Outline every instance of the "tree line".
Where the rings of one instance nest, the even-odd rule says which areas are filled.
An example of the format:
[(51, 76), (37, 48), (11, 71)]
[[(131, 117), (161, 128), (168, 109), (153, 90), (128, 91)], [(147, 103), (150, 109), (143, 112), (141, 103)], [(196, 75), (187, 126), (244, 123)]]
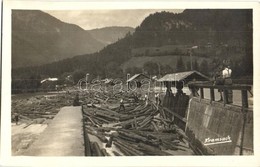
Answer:
[[(163, 65), (153, 62), (147, 62), (141, 68), (133, 67), (123, 70), (120, 66), (131, 58), (131, 50), (135, 48), (146, 47), (157, 47), (165, 45), (191, 45), (204, 43), (205, 45), (210, 40), (217, 43), (224, 42), (229, 42), (233, 45), (232, 41), (242, 41), (244, 52), (230, 51), (227, 53), (234, 56), (231, 66), (234, 76), (236, 77), (249, 75), (252, 76), (253, 72), (252, 34), (252, 27), (250, 28), (252, 21), (250, 10), (217, 10), (186, 10), (180, 14), (175, 14), (167, 12), (156, 13), (149, 16), (138, 26), (133, 34), (129, 33), (123, 38), (112, 44), (107, 46), (97, 53), (82, 55), (45, 65), (33, 67), (22, 68), (16, 69), (12, 69), (12, 90), (21, 90), (36, 91), (39, 89), (40, 81), (45, 78), (51, 77), (55, 77), (59, 78), (59, 82), (65, 81), (66, 77), (70, 75), (73, 76), (72, 83), (83, 77), (88, 73), (91, 74), (90, 77), (111, 78), (121, 78), (125, 77), (127, 73), (135, 74), (136, 73), (145, 73), (149, 75), (163, 75), (167, 73), (186, 71), (191, 70), (191, 66), (189, 61), (184, 62), (181, 55), (174, 66), (167, 65)], [(207, 56), (212, 61), (203, 61), (199, 62), (195, 58), (192, 63), (192, 70), (197, 70), (206, 75), (211, 76), (217, 67), (216, 54), (213, 53)], [(223, 58), (230, 56), (223, 54)]]

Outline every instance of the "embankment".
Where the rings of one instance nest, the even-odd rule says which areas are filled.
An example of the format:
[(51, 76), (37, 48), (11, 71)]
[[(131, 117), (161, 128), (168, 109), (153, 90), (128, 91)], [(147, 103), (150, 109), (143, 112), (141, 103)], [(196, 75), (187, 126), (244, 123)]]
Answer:
[(210, 102), (210, 100), (193, 97), (190, 101), (187, 116), (187, 122), (185, 131), (195, 149), (202, 154), (229, 155), (241, 155), (239, 154), (248, 155), (253, 154), (253, 110), (247, 108), (243, 109), (242, 107), (229, 104), (225, 104), (218, 102)]

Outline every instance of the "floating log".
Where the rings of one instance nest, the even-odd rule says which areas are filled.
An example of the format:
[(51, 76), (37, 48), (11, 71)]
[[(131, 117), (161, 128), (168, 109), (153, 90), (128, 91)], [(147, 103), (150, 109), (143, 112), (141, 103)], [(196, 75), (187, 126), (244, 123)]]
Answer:
[(120, 114), (110, 109), (104, 108), (98, 106), (94, 106), (97, 108), (104, 111), (107, 111), (108, 114), (120, 117), (123, 116), (127, 116), (124, 114)]
[(94, 118), (99, 121), (104, 122), (102, 123), (107, 123), (111, 122), (103, 118), (95, 116)]
[[(129, 124), (130, 124), (135, 121), (134, 119), (130, 119), (132, 120), (123, 121), (115, 124), (114, 126), (119, 126), (117, 125), (125, 126)], [(139, 116), (141, 117), (137, 117), (136, 120), (136, 121), (137, 121), (147, 118), (144, 116)]]
[(125, 140), (126, 140), (130, 142), (136, 142), (136, 139), (135, 139), (125, 136), (120, 135), (120, 136), (117, 137)]
[(147, 138), (141, 136), (134, 133), (128, 132), (130, 131), (125, 132), (121, 130), (117, 132), (120, 134), (118, 135), (122, 135), (125, 136), (129, 138), (131, 138), (137, 141), (140, 141), (147, 142)]
[(139, 127), (142, 128), (150, 122), (153, 117), (151, 116), (146, 117), (144, 120), (141, 120), (143, 121), (139, 123)]
[(131, 149), (131, 151), (129, 148), (117, 141), (114, 142), (117, 147), (125, 154), (128, 156), (137, 156), (140, 155)]
[(97, 142), (93, 142), (92, 144), (94, 151), (97, 157), (98, 156), (103, 156), (103, 154), (102, 154), (99, 146)]
[(115, 142), (114, 144), (116, 145), (123, 154), (127, 156), (131, 156), (132, 155), (127, 149), (123, 147), (119, 144)]
[(101, 149), (101, 152), (103, 156), (111, 156), (107, 153), (106, 149), (102, 148), (104, 149)]
[(100, 134), (101, 133), (96, 134), (96, 135), (103, 143), (107, 143), (108, 141), (108, 140), (105, 136)]
[(165, 148), (173, 150), (180, 150), (178, 149), (182, 150), (184, 150), (180, 148), (173, 143), (172, 143), (168, 141), (163, 141), (163, 146), (164, 144)]
[(122, 155), (115, 151), (112, 151), (115, 156), (122, 156)]
[(123, 140), (117, 138), (115, 142), (119, 143), (120, 144), (134, 154), (139, 155), (144, 155), (144, 153), (138, 150), (137, 151), (138, 147), (133, 145), (134, 144), (129, 144), (129, 143)]
[(35, 120), (31, 121), (30, 123), (23, 127), (23, 129), (27, 128), (28, 127), (34, 123), (35, 123)]
[(111, 116), (107, 114), (100, 112), (96, 112), (97, 117), (98, 116), (102, 116), (101, 117), (115, 121), (119, 121), (119, 118), (114, 116)]
[(87, 117), (86, 118), (94, 125), (96, 125), (96, 122), (93, 122), (95, 121), (91, 119), (93, 118)]
[(142, 148), (148, 153), (152, 155), (172, 155), (168, 153), (160, 150), (160, 149), (157, 148), (143, 143), (139, 143), (138, 146)]
[(159, 130), (157, 126), (154, 122), (153, 120), (152, 122), (151, 122), (156, 131), (160, 131)]
[(101, 142), (106, 143), (108, 142), (107, 138), (102, 134), (95, 131), (92, 131), (88, 129), (86, 129), (87, 133), (88, 133), (95, 136), (100, 139)]
[(32, 120), (28, 117), (24, 116), (20, 114), (19, 117), (23, 119)]
[[(91, 128), (88, 130), (100, 139), (103, 135), (103, 142), (106, 142), (106, 147), (111, 147), (113, 143), (118, 148), (120, 149), (123, 154), (127, 156), (146, 155), (172, 155), (163, 151), (164, 149), (177, 150), (186, 150), (185, 146), (180, 146), (180, 141), (183, 141), (182, 136), (181, 132), (176, 131), (177, 127), (172, 125), (173, 122), (165, 116), (169, 113), (160, 106), (157, 106), (152, 102), (150, 100), (147, 106), (142, 103), (135, 105), (128, 103), (129, 105), (126, 109), (126, 113), (117, 113), (118, 107), (112, 109), (104, 108), (101, 106), (95, 105), (92, 107), (87, 107), (83, 106), (83, 116), (84, 118), (88, 117), (92, 119), (93, 123), (89, 124)], [(114, 99), (109, 98), (107, 102), (115, 100), (117, 102), (119, 101), (116, 96)], [(124, 93), (120, 97), (124, 98), (126, 102), (128, 100)], [(110, 132), (111, 130), (115, 131), (116, 135), (109, 133), (105, 134), (105, 132)], [(98, 94), (101, 99), (108, 99), (103, 96)], [(117, 152), (113, 154), (115, 155), (120, 156), (122, 154)], [(106, 136), (110, 137), (108, 142)], [(110, 98), (113, 94), (108, 94)], [(105, 152), (104, 154), (100, 149), (101, 153), (105, 156)], [(96, 128), (93, 127), (99, 125), (101, 125)]]

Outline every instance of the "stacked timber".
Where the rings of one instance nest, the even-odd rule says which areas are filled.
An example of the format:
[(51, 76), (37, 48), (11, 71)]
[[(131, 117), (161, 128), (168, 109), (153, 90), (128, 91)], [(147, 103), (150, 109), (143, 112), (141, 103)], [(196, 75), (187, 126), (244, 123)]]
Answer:
[(37, 123), (42, 122), (46, 122), (44, 121), (39, 121), (40, 119), (43, 120), (49, 120), (54, 118), (55, 116), (59, 111), (61, 107), (68, 106), (72, 105), (73, 100), (75, 96), (75, 95), (69, 96), (71, 95), (63, 94), (58, 94), (56, 95), (39, 95), (28, 98), (18, 99), (12, 99), (12, 117), (16, 114), (20, 115), (19, 116), (19, 122), (29, 122), (29, 124), (32, 122)]
[[(105, 146), (102, 148), (95, 146), (92, 146), (92, 153), (87, 156), (106, 156), (110, 155), (117, 156), (123, 155), (128, 156), (157, 155), (161, 155), (165, 156), (170, 155), (175, 155), (175, 151), (190, 151), (188, 144), (187, 138), (181, 130), (173, 124), (173, 121), (166, 116), (168, 111), (164, 110), (164, 108), (160, 106), (156, 106), (153, 102), (149, 101), (146, 105), (144, 102), (132, 103), (127, 106), (124, 111), (120, 111), (118, 107), (111, 109), (103, 108), (95, 105), (89, 106), (83, 106), (82, 110), (85, 123), (85, 129), (86, 133), (96, 136)], [(106, 149), (110, 149), (112, 147), (117, 149), (107, 153), (103, 153)]]

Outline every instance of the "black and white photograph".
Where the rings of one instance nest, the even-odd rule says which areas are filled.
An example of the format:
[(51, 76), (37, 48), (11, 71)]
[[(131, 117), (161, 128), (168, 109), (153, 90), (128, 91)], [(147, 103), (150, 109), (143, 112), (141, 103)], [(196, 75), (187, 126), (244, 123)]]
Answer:
[[(10, 102), (5, 103), (5, 89), (2, 90), (2, 104), (4, 108), (10, 104), (9, 110), (1, 110), (8, 113), (2, 124), (8, 122), (9, 133), (10, 156), (15, 158), (60, 157), (110, 158), (115, 157), (131, 158), (131, 162), (141, 158), (171, 158), (182, 157), (182, 162), (187, 157), (209, 157), (213, 156), (252, 157), (256, 156), (255, 137), (255, 87), (254, 66), (258, 66), (255, 61), (254, 39), (255, 23), (253, 7), (208, 8), (202, 7), (175, 7), (164, 3), (163, 7), (119, 8), (59, 8), (10, 8), (8, 12), (10, 20), (9, 29), (9, 52), (2, 54), (3, 71), (7, 69), (9, 73), (3, 73), (3, 87), (5, 87), (5, 77), (10, 78)], [(5, 56), (10, 58), (9, 67), (5, 63)], [(251, 164), (258, 164), (255, 160)]]

